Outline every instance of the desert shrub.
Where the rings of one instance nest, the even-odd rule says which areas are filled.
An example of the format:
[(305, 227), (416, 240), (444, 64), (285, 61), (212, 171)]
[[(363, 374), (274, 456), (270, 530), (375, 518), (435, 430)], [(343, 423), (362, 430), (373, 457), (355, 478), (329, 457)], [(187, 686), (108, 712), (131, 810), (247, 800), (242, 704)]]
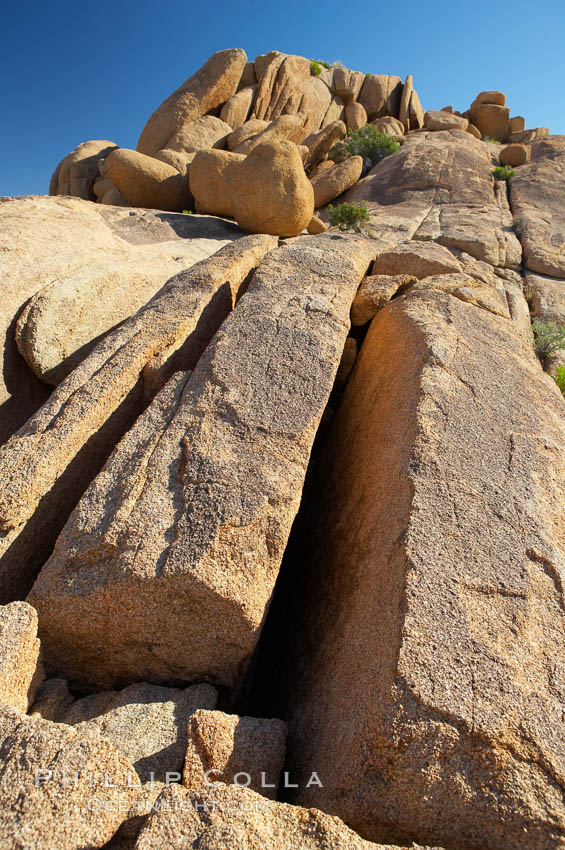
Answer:
[(557, 368), (555, 373), (553, 377), (562, 393), (565, 397), (565, 366), (563, 364)]
[(487, 142), (493, 144), (501, 145), (502, 143), (497, 139), (487, 136), (485, 136), (481, 139), (485, 142)]
[(330, 69), (330, 64), (322, 60), (311, 60), (310, 66), (311, 74), (315, 76), (320, 76), (324, 69)]
[(513, 177), (515, 173), (513, 169), (509, 166), (499, 166), (494, 169), (492, 173), (496, 179), (501, 180), (508, 180)]
[(337, 226), (342, 231), (346, 231), (351, 229), (370, 235), (370, 230), (369, 226), (370, 218), (369, 213), (364, 202), (359, 206), (344, 202), (337, 206), (329, 205), (327, 209), (331, 226)]
[(565, 326), (560, 326), (555, 323), (548, 323), (535, 319), (532, 322), (533, 342), (535, 352), (541, 361), (559, 349), (565, 349)]
[(191, 215), (194, 213), (191, 210), (185, 209), (181, 212), (184, 214), (187, 215)]
[(382, 134), (372, 125), (368, 124), (364, 128), (348, 132), (348, 137), (343, 141), (338, 142), (330, 151), (330, 158), (343, 159), (349, 156), (359, 155), (370, 162), (371, 167), (383, 159), (399, 150), (399, 145), (392, 136)]

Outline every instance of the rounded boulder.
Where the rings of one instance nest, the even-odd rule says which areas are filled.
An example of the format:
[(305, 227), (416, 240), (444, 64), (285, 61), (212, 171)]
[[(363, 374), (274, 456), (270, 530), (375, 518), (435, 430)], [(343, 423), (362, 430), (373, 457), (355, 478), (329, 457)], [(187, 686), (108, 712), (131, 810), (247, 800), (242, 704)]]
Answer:
[(294, 143), (284, 140), (267, 142), (259, 145), (241, 162), (233, 163), (227, 170), (226, 175), (230, 185), (233, 214), (240, 227), (252, 233), (264, 233), (286, 237), (297, 236), (310, 223), (314, 212), (314, 190), (305, 173), (299, 150)]
[(117, 149), (106, 156), (106, 164), (110, 178), (126, 202), (134, 206), (180, 212), (189, 206), (191, 200), (186, 179), (173, 167), (152, 157), (127, 149)]

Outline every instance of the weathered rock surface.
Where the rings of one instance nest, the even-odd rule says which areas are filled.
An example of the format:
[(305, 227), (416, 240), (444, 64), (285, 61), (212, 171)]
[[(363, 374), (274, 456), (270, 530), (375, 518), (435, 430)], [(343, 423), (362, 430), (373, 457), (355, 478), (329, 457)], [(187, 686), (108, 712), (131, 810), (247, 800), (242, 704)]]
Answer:
[(345, 110), (345, 120), (348, 130), (354, 131), (363, 127), (367, 124), (367, 114), (365, 108), (359, 103), (352, 102), (347, 104)]
[(546, 143), (539, 141), (532, 151), (532, 161), (520, 167), (510, 182), (510, 201), (516, 229), (520, 235), (524, 256), (524, 265), (528, 270), (552, 277), (565, 279), (565, 211), (563, 203), (565, 188), (565, 137), (556, 137)]
[(111, 180), (127, 203), (135, 206), (181, 212), (190, 206), (190, 196), (186, 179), (176, 168), (152, 157), (131, 150), (117, 149), (108, 155), (106, 162)]
[(38, 691), (35, 699), (29, 711), (30, 715), (37, 715), (43, 719), (57, 722), (61, 722), (67, 710), (73, 702), (74, 698), (71, 694), (68, 688), (68, 684), (65, 679), (52, 678), (44, 681)]
[(324, 206), (350, 188), (360, 179), (363, 167), (363, 158), (359, 156), (352, 156), (330, 168), (324, 170), (318, 175), (310, 179), (314, 192), (314, 205), (316, 209)]
[(449, 130), (454, 129), (467, 130), (469, 123), (467, 119), (444, 111), (438, 111), (430, 110), (425, 113), (424, 120), (424, 128), (433, 131)]
[(13, 602), (8, 605), (0, 606), (0, 705), (10, 707), (20, 712), (27, 712), (43, 679), (43, 673), (39, 659), (40, 643), (37, 637), (37, 612), (25, 602)]
[(337, 120), (325, 126), (325, 127), (317, 133), (311, 134), (305, 138), (303, 143), (309, 148), (310, 153), (307, 162), (309, 164), (315, 164), (330, 150), (335, 143), (346, 136), (347, 129), (345, 124), (341, 120)]
[(227, 143), (228, 150), (234, 150), (242, 143), (266, 129), (272, 123), (258, 119), (251, 119), (247, 121), (240, 127), (235, 130), (228, 136)]
[(110, 841), (104, 846), (104, 850), (132, 850), (139, 834), (155, 807), (157, 799), (166, 786), (164, 782), (152, 781), (141, 784), (139, 795), (127, 813), (126, 818)]
[(102, 848), (126, 817), (128, 808), (140, 794), (138, 780), (131, 763), (106, 741), (94, 734), (82, 734), (74, 729), (37, 718), (19, 715), (12, 710), (0, 708), (0, 745), (2, 752), (2, 782), (0, 786), (0, 845), (15, 850), (53, 850), (74, 850), (78, 847)]
[[(253, 111), (252, 117), (272, 121), (284, 114), (297, 112), (301, 98), (295, 97), (310, 80), (310, 61), (304, 57), (279, 53), (275, 51), (265, 56), (264, 70), (258, 78), (259, 84)], [(295, 107), (292, 111), (293, 98)]]
[(489, 103), (474, 103), (469, 110), (471, 122), (476, 126), (483, 136), (495, 139), (499, 141), (506, 141), (509, 130), (509, 118), (510, 110), (506, 106)]
[(411, 275), (420, 280), (428, 276), (455, 273), (461, 271), (461, 266), (457, 258), (445, 247), (433, 242), (423, 242), (413, 241), (379, 253), (372, 267), (371, 275)]
[(220, 216), (233, 217), (230, 182), (228, 174), (230, 165), (235, 162), (242, 162), (245, 158), (243, 154), (236, 153), (232, 151), (208, 150), (203, 150), (198, 152), (191, 164), (189, 175), (189, 182), (190, 190), (195, 200), (195, 204), (197, 212)]
[(142, 132), (137, 145), (137, 152), (150, 156), (167, 147), (170, 139), (187, 124), (201, 117), (230, 98), (235, 93), (247, 60), (245, 52), (240, 49), (228, 49), (216, 53), (191, 77), (165, 100), (149, 119)]
[(500, 161), (501, 165), (520, 166), (529, 161), (531, 156), (531, 149), (528, 145), (518, 144), (505, 145), (500, 154)]
[(244, 234), (231, 223), (215, 219), (136, 210), (104, 210), (80, 201), (57, 201), (44, 198), (18, 199), (0, 209), (6, 239), (14, 238), (7, 251), (8, 281), (16, 294), (34, 285), (32, 296), (19, 313), (13, 333), (19, 352), (36, 375), (46, 383), (57, 384), (86, 357), (101, 337), (146, 303), (169, 278)]
[(298, 113), (306, 117), (306, 121), (304, 125), (304, 130), (303, 137), (320, 129), (332, 101), (332, 97), (331, 92), (327, 85), (319, 78), (315, 77), (311, 77), (305, 85), (298, 109)]
[(193, 152), (205, 148), (221, 148), (225, 147), (227, 136), (232, 132), (233, 128), (230, 123), (212, 115), (206, 115), (193, 122), (184, 125), (167, 143), (167, 149), (175, 151)]
[(184, 786), (195, 791), (207, 784), (222, 782), (227, 784), (240, 783), (264, 796), (275, 800), (286, 751), (287, 724), (280, 720), (231, 715), (218, 711), (198, 710), (191, 716), (188, 726), (188, 742), (182, 780)]
[(333, 383), (349, 325), (349, 309), (354, 294), (376, 252), (376, 242), (359, 237), (324, 234), (304, 238), (267, 255), (235, 310), (225, 321), (183, 389), (172, 380), (125, 437), (79, 503), (30, 595), (39, 612), (42, 647), (48, 667), (73, 678), (103, 687), (140, 679), (189, 681), (202, 678), (233, 687), (238, 683), (257, 641), (300, 496), (312, 443)]
[(226, 102), (222, 108), (220, 115), (221, 120), (225, 122), (234, 130), (242, 126), (247, 120), (250, 114), (256, 91), (256, 86), (248, 86), (240, 90), (230, 98)]
[(107, 740), (132, 763), (141, 781), (179, 781), (187, 748), (187, 729), (192, 715), (199, 709), (214, 709), (216, 702), (216, 690), (210, 685), (194, 685), (183, 690), (144, 683), (131, 685), (119, 692), (111, 692), (104, 701), (101, 713), (97, 715), (97, 707), (87, 697), (86, 716), (76, 724), (77, 711), (80, 717), (80, 704), (74, 703), (60, 721), (66, 723), (76, 723), (75, 728), (81, 733), (94, 732)]
[(403, 86), (400, 76), (374, 75), (370, 74), (365, 79), (357, 100), (365, 107), (369, 121), (384, 115), (398, 116)]
[(385, 306), (400, 289), (416, 282), (418, 278), (413, 275), (405, 274), (392, 275), (384, 274), (372, 274), (364, 279), (353, 302), (351, 310), (351, 321), (353, 326), (360, 326), (365, 324), (373, 318), (380, 309)]
[(314, 194), (312, 186), (306, 176), (298, 148), (291, 141), (274, 141), (261, 144), (254, 148), (244, 161), (230, 164), (227, 173), (227, 179), (230, 184), (231, 205), (234, 217), (241, 228), (252, 233), (265, 233), (288, 237), (298, 235), (311, 221), (314, 211)]
[(50, 180), (49, 195), (69, 195), (81, 198), (85, 200), (95, 200), (94, 187), (94, 182), (100, 175), (98, 162), (112, 151), (117, 148), (116, 144), (107, 140), (92, 140), (80, 144), (60, 162)]
[(269, 800), (244, 787), (219, 785), (212, 788), (193, 791), (173, 785), (163, 790), (156, 803), (156, 810), (150, 815), (135, 844), (135, 850), (184, 850), (190, 846), (204, 847), (208, 850), (223, 850), (227, 847), (249, 850), (333, 850), (393, 850), (363, 840), (338, 819), (313, 809), (309, 810)]
[[(338, 815), (367, 838), (403, 843), (412, 836), (458, 848), (559, 848), (565, 840), (563, 717), (565, 694), (560, 682), (565, 623), (561, 575), (564, 541), (562, 449), (564, 425), (561, 395), (508, 321), (443, 293), (429, 291), (400, 297), (380, 311), (372, 323), (334, 423), (327, 452), (319, 459), (325, 508), (315, 499), (314, 547), (300, 553), (306, 565), (316, 564), (305, 588), (297, 581), (303, 564), (296, 564), (293, 599), (302, 599), (308, 614), (296, 658), (301, 672), (292, 683), (289, 769), (297, 771), (297, 801)], [(316, 769), (325, 787), (304, 789), (302, 782)]]
[(284, 115), (271, 122), (265, 129), (238, 145), (234, 150), (237, 153), (246, 155), (259, 145), (268, 142), (274, 142), (286, 140), (292, 141), (298, 144), (304, 137), (304, 129), (305, 117), (302, 115)]
[(89, 482), (99, 470), (113, 447), (157, 391), (176, 369), (191, 370), (221, 322), (234, 305), (240, 288), (251, 271), (277, 242), (272, 236), (256, 236), (243, 238), (170, 280), (149, 304), (101, 341), (94, 350), (57, 388), (46, 403), (0, 450), (0, 475), (3, 485), (0, 497), (0, 599), (8, 602), (27, 593), (39, 567), (44, 563), (66, 518)]

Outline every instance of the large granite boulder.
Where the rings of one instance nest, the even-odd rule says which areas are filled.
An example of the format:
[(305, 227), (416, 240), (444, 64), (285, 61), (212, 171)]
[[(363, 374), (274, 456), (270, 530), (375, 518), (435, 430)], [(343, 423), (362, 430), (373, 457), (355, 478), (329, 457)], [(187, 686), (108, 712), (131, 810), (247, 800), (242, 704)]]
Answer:
[(221, 105), (235, 93), (247, 60), (245, 52), (240, 49), (230, 49), (217, 52), (192, 76), (167, 98), (149, 119), (140, 136), (137, 146), (137, 152), (150, 156), (167, 147), (170, 139), (186, 125), (203, 116), (211, 110)]
[[(565, 837), (563, 721), (565, 698), (560, 676), (565, 636), (562, 575), (565, 541), (563, 461), (564, 420), (562, 395), (509, 321), (439, 291), (408, 293), (380, 310), (369, 329), (318, 468), (320, 479), (304, 521), (308, 529), (286, 585), (300, 613), (301, 634), (292, 618), (277, 640), (287, 655), (294, 644), (290, 706), (290, 769), (297, 771), (295, 801), (336, 814), (368, 839), (403, 843), (411, 838), (463, 849), (528, 847), (537, 850), (562, 847)], [(325, 788), (303, 786), (312, 769), (318, 771)], [(282, 665), (270, 659), (279, 677)]]
[(0, 606), (0, 704), (25, 713), (32, 703), (43, 678), (43, 671), (39, 661), (40, 643), (37, 637), (37, 612), (25, 602), (13, 602), (4, 606)]
[[(254, 275), (236, 310), (229, 315), (186, 382), (186, 373), (174, 377), (125, 436), (77, 506), (28, 598), (38, 608), (43, 652), (48, 669), (100, 688), (141, 679), (199, 681), (203, 679), (237, 689), (258, 640), (300, 496), (313, 441), (333, 384), (347, 334), (351, 300), (377, 248), (377, 243), (358, 236), (311, 235), (269, 254)], [(95, 385), (86, 383), (83, 391), (93, 394)]]

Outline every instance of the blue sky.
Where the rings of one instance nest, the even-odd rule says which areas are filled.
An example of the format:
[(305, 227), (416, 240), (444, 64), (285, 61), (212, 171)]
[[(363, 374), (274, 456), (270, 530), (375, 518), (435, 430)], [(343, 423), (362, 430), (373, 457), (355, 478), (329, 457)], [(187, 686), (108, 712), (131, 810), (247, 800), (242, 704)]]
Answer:
[(493, 88), (505, 91), (512, 114), (525, 115), (527, 127), (549, 126), (551, 133), (565, 133), (565, 3), (561, 0), (516, 0), (504, 4), (475, 0), (466, 3), (411, 0), (296, 2), (247, 2), (243, 0), (98, 0), (94, 3), (69, 0), (0, 0), (0, 54), (1, 72), (0, 195), (47, 193), (50, 175), (61, 158), (82, 141), (105, 138), (133, 149), (145, 122), (154, 109), (216, 50), (242, 46), (250, 58), (273, 49), (341, 63), (364, 72), (412, 75), (424, 108), (466, 108), (477, 92)]

